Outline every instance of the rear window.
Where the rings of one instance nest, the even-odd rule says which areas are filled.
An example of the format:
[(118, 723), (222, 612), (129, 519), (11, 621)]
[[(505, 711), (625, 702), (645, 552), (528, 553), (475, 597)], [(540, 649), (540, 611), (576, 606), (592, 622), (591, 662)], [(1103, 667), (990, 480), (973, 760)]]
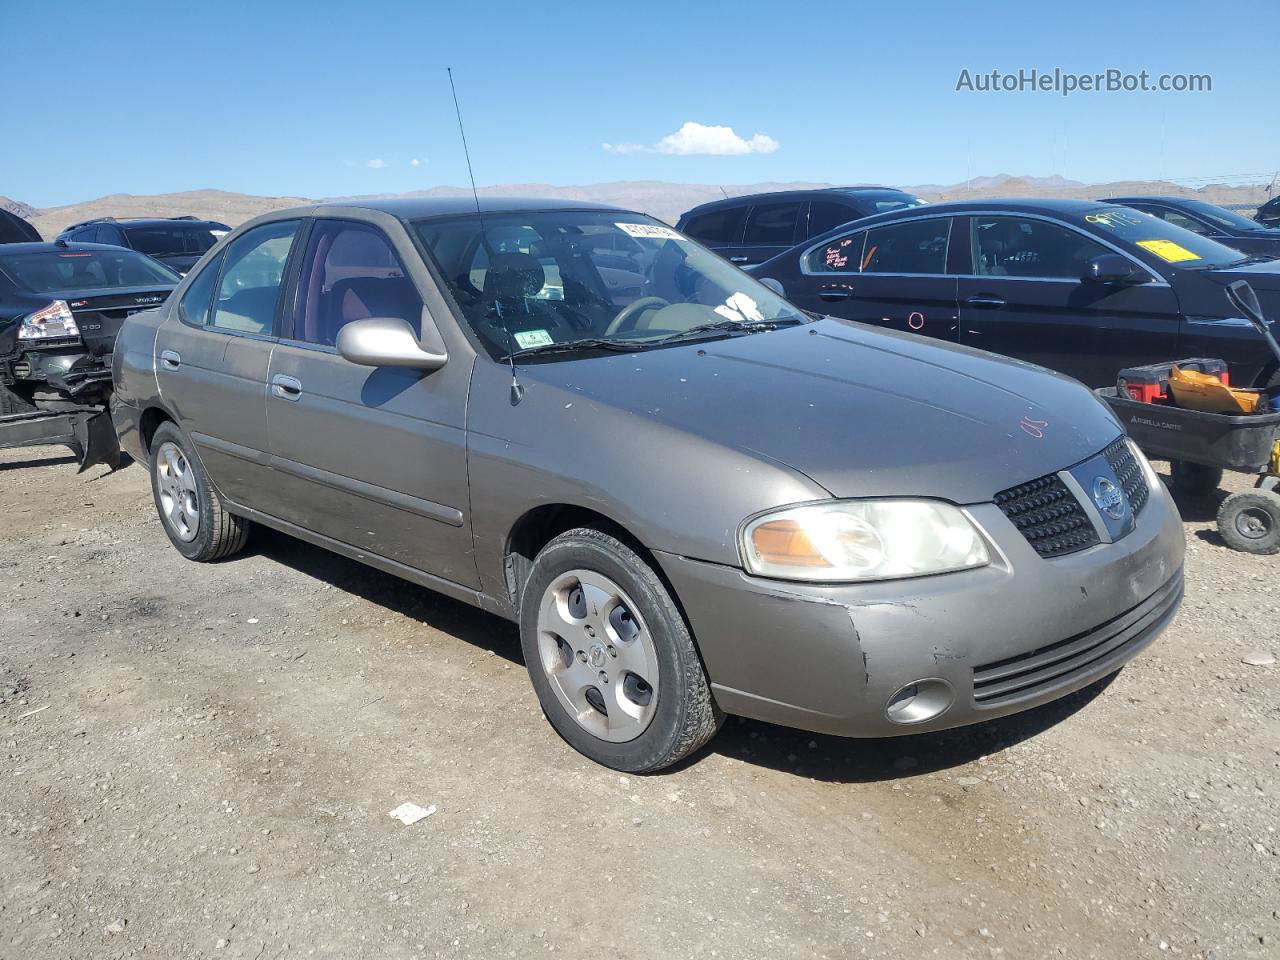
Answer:
[(0, 255), (0, 269), (19, 289), (36, 294), (141, 286), (176, 285), (181, 278), (166, 266), (130, 250), (120, 249), (116, 251), (45, 251)]
[(177, 255), (201, 255), (209, 250), (226, 231), (206, 225), (184, 224), (127, 227), (126, 232), (130, 246), (139, 252), (152, 256)]

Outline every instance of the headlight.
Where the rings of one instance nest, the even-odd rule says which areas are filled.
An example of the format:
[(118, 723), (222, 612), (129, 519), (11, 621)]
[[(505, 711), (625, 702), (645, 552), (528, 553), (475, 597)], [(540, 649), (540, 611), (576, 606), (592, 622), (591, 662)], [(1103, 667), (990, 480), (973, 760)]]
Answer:
[(839, 501), (789, 508), (753, 519), (744, 527), (741, 546), (745, 569), (756, 575), (793, 580), (837, 582), (902, 578), (984, 566), (991, 561), (985, 542), (975, 527), (959, 508), (939, 501), (900, 499)]
[(62, 300), (57, 300), (25, 317), (19, 326), (17, 337), (21, 340), (30, 340), (79, 336), (79, 330), (68, 304)]
[(1126, 438), (1126, 442), (1136, 461), (1140, 466), (1147, 481), (1148, 487), (1151, 495), (1156, 495), (1162, 488), (1159, 478), (1147, 457), (1132, 439)]

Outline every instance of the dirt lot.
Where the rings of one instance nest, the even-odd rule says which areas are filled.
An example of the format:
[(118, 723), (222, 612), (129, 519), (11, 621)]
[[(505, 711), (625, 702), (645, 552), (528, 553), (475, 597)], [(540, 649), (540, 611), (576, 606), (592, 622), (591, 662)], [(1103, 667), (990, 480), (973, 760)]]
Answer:
[[(1212, 533), (1213, 503), (1183, 504), (1189, 547), (1187, 604), (1172, 631), (1110, 684), (1019, 719), (942, 735), (856, 743), (732, 719), (708, 751), (666, 775), (637, 779), (593, 766), (558, 741), (537, 710), (511, 625), (282, 536), (258, 532), (246, 557), (213, 566), (189, 564), (170, 548), (155, 517), (142, 467), (80, 475), (61, 453), (7, 452), (0, 464), (0, 959), (157, 957), (274, 958), (629, 957), (1197, 957), (1280, 957), (1280, 668), (1257, 653), (1279, 654), (1280, 560), (1233, 554)], [(438, 808), (434, 816), (407, 827), (387, 815), (404, 800)]]

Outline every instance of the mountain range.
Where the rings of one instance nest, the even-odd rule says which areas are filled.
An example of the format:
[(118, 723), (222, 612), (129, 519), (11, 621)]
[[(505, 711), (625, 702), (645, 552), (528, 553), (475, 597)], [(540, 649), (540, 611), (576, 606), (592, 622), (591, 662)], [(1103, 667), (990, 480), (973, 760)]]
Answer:
[[(189, 215), (235, 225), (270, 210), (316, 202), (307, 198), (286, 196), (259, 196), (209, 189), (175, 193), (150, 195), (115, 194), (64, 206), (41, 208), (0, 195), (0, 206), (30, 220), (45, 238), (51, 238), (72, 223), (99, 217), (159, 217)], [(989, 196), (1044, 196), (1098, 198), (1116, 195), (1164, 194), (1194, 197), (1218, 204), (1259, 204), (1267, 198), (1265, 185), (1209, 184), (1195, 189), (1160, 180), (1088, 184), (1056, 175), (1041, 177), (996, 174), (953, 184), (906, 185), (901, 188), (929, 201)], [(539, 196), (605, 203), (643, 212), (673, 224), (682, 212), (699, 204), (728, 196), (784, 190), (823, 188), (833, 184), (805, 182), (770, 182), (738, 185), (690, 184), (655, 181), (618, 181), (587, 185), (559, 186), (541, 183), (500, 184), (478, 188), (481, 195)], [(439, 186), (396, 196), (422, 197), (469, 195), (467, 187)]]

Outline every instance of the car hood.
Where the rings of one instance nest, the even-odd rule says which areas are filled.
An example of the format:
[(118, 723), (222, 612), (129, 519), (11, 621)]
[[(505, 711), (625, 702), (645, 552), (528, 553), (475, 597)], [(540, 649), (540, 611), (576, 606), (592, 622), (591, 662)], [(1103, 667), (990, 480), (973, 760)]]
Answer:
[[(1257, 294), (1265, 315), (1273, 321), (1280, 321), (1280, 260), (1270, 260), (1261, 262), (1241, 265), (1237, 267), (1216, 269), (1200, 273), (1211, 282), (1224, 287), (1236, 280), (1242, 279), (1247, 280)], [(1236, 316), (1238, 312), (1225, 298), (1225, 294), (1220, 306), (1220, 314)]]
[(628, 419), (639, 415), (718, 444), (784, 463), (838, 497), (923, 496), (965, 503), (987, 502), (999, 491), (1078, 463), (1101, 450), (1122, 431), (1110, 410), (1078, 382), (1040, 368), (967, 348), (829, 318), (795, 328), (644, 352), (525, 365), (520, 376), (619, 412), (618, 431), (626, 431)]

